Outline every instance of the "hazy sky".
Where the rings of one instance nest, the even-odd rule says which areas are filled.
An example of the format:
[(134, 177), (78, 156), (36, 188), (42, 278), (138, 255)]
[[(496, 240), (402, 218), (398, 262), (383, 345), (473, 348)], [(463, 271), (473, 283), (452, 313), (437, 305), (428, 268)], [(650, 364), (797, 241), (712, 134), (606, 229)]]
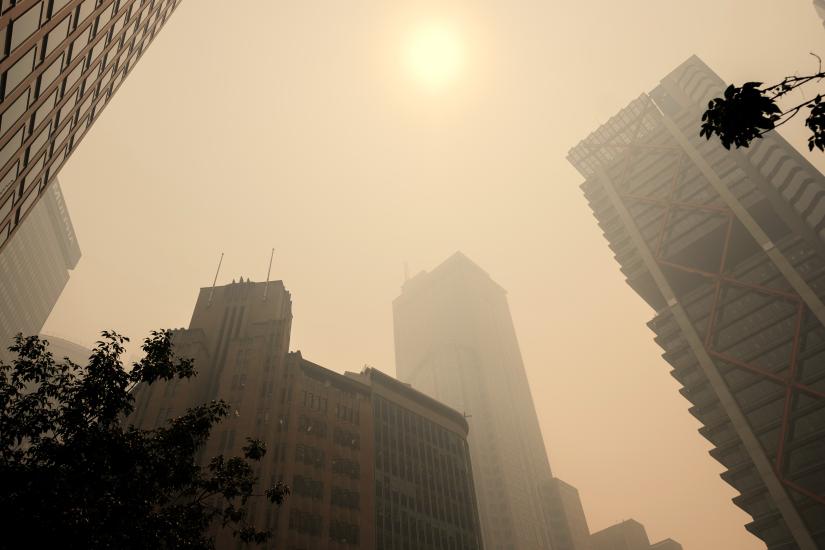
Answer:
[[(592, 531), (631, 517), (645, 524), (652, 541), (671, 536), (690, 550), (753, 550), (764, 547), (742, 527), (748, 518), (729, 501), (735, 494), (718, 476), (723, 467), (713, 460), (645, 323), (654, 314), (625, 283), (579, 189), (582, 179), (565, 160), (568, 149), (692, 54), (698, 54), (727, 81), (769, 80), (814, 67), (809, 51), (824, 53), (825, 32), (809, 0), (440, 1), (430, 2), (315, 0), (184, 0), (59, 176), (84, 255), (44, 330), (89, 345), (102, 329), (113, 328), (138, 340), (154, 328), (187, 326), (199, 287), (210, 285), (220, 252), (226, 252), (219, 284), (241, 276), (264, 280), (271, 247), (277, 248), (272, 278), (282, 279), (293, 295), (293, 348), (334, 371), (358, 370), (366, 363), (394, 373), (391, 302), (399, 293), (405, 261), (413, 273), (432, 268), (460, 248), (509, 291), (510, 304), (554, 473), (580, 489)], [(434, 87), (412, 73), (407, 59), (411, 37), (424, 28), (446, 33), (446, 54), (436, 57), (453, 79)], [(786, 132), (802, 145), (803, 131)]]

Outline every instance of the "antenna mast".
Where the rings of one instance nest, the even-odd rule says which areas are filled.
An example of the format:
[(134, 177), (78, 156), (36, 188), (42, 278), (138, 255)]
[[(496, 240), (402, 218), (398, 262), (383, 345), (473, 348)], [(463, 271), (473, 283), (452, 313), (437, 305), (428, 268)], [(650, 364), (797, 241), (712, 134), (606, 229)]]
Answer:
[(263, 299), (266, 301), (268, 292), (268, 286), (271, 270), (272, 263), (274, 255), (274, 248), (272, 248), (271, 253), (269, 265), (267, 273), (264, 295)]
[(215, 286), (221, 265), (224, 254), (222, 251), (221, 254), (215, 276), (213, 280), (213, 285), (212, 285), (208, 302), (207, 307), (211, 305), (213, 299)]

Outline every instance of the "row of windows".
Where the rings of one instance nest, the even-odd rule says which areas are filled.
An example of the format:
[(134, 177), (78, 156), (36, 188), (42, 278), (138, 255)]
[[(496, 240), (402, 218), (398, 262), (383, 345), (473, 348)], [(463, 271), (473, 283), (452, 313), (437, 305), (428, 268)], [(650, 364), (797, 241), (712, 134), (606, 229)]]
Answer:
[(376, 420), (376, 439), (387, 438), (389, 433), (397, 434), (410, 433), (429, 443), (461, 456), (464, 445), (464, 438), (423, 417), (384, 399), (376, 397), (373, 402), (374, 408), (374, 416)]
[(297, 462), (321, 468), (323, 468), (325, 464), (325, 454), (323, 450), (313, 447), (297, 443), (295, 457)]
[(356, 450), (360, 448), (360, 435), (354, 432), (335, 427), (333, 435), (333, 441), (338, 445)]
[(354, 479), (358, 479), (360, 476), (360, 464), (356, 461), (340, 457), (332, 460), (332, 469), (333, 473), (342, 475)]
[(322, 438), (326, 438), (327, 426), (325, 422), (319, 419), (301, 415), (299, 418), (299, 424), (298, 428), (300, 432), (313, 435)]
[[(328, 398), (308, 391), (302, 391), (302, 405), (306, 408), (325, 414), (328, 412)], [(353, 408), (337, 402), (336, 407), (336, 417), (337, 419), (359, 424), (359, 416), (358, 411)]]
[(377, 536), (378, 547), (384, 550), (430, 549), (443, 550), (475, 550), (481, 547), (476, 536), (458, 532), (451, 532), (432, 525), (420, 519), (404, 514), (386, 515), (378, 514), (376, 518)]
[(322, 528), (322, 517), (318, 514), (308, 512), (304, 512), (295, 508), (291, 508), (289, 518), (289, 529), (305, 534), (312, 535), (320, 535)]
[(334, 486), (333, 485), (331, 495), (331, 504), (335, 506), (356, 510), (360, 509), (360, 494), (356, 491)]
[[(290, 511), (289, 522), (289, 529), (304, 534), (315, 536), (320, 536), (322, 532), (323, 522), (321, 515), (302, 511), (294, 508)], [(339, 520), (331, 520), (329, 528), (329, 538), (331, 541), (345, 544), (356, 545), (359, 543), (360, 535), (358, 525)]]
[(323, 498), (323, 482), (319, 480), (315, 480), (301, 475), (296, 475), (293, 479), (292, 492), (297, 495), (314, 499), (319, 500)]
[(331, 541), (348, 544), (355, 545), (359, 544), (359, 529), (358, 525), (342, 521), (334, 520), (330, 522), (329, 537)]

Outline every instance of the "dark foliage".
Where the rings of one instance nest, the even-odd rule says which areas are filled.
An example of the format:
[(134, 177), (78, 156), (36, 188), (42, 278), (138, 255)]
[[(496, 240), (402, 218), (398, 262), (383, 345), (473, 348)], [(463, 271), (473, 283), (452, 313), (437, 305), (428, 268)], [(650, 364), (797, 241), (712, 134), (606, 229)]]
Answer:
[(780, 109), (772, 98), (765, 95), (759, 88), (762, 84), (758, 82), (747, 82), (740, 88), (731, 85), (725, 90), (723, 98), (715, 98), (709, 104), (708, 109), (703, 115), (700, 136), (706, 136), (709, 140), (712, 134), (718, 135), (724, 147), (730, 149), (732, 144), (737, 147), (747, 147), (752, 140), (761, 137), (762, 132), (773, 129), (779, 117)]
[(825, 152), (825, 107), (821, 102), (821, 94), (783, 111), (776, 101), (790, 92), (806, 84), (825, 78), (820, 59), (819, 70), (813, 74), (802, 76), (788, 76), (777, 84), (765, 87), (759, 82), (748, 82), (739, 88), (731, 84), (724, 92), (724, 96), (710, 101), (702, 117), (700, 135), (709, 139), (714, 135), (718, 136), (723, 146), (728, 149), (733, 145), (738, 148), (748, 147), (753, 140), (761, 137), (766, 133), (787, 122), (804, 109), (808, 108), (808, 117), (804, 124), (813, 132), (808, 141), (809, 150), (818, 149)]
[(208, 439), (211, 429), (227, 414), (228, 405), (220, 400), (202, 405), (154, 430), (140, 430), (124, 420), (133, 408), (132, 390), (139, 384), (195, 376), (192, 361), (173, 356), (170, 331), (153, 332), (143, 345), (145, 357), (126, 372), (120, 359), (127, 338), (105, 331), (85, 366), (54, 360), (43, 339), (18, 336), (10, 349), (18, 355), (11, 365), (0, 363), (0, 513), (7, 528), (0, 539), (0, 548), (169, 548), (208, 549), (215, 547), (208, 531), (212, 525), (229, 526), (242, 541), (261, 543), (269, 539), (270, 533), (256, 530), (245, 519), (250, 498), (262, 498), (278, 507), (289, 494), (289, 488), (280, 482), (259, 495), (253, 492), (257, 482), (252, 463), (261, 459), (267, 451), (261, 441), (249, 439), (243, 457), (215, 457), (205, 469), (196, 465), (195, 456)]

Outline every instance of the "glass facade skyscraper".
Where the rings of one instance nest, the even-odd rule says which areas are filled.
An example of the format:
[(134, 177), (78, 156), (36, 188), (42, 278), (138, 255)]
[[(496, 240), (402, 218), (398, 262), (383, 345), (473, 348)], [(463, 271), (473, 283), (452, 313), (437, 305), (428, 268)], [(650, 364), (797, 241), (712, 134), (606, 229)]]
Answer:
[(570, 151), (568, 159), (587, 180), (581, 186), (629, 285), (656, 311), (649, 325), (692, 406), (689, 411), (704, 425), (699, 431), (715, 446), (711, 453), (727, 470), (721, 476), (740, 493), (733, 501), (754, 519), (745, 527), (765, 542), (770, 550), (825, 548), (825, 237), (825, 178), (775, 131), (745, 149), (726, 151), (715, 137), (711, 142), (699, 137), (700, 118), (710, 99), (721, 94), (726, 84), (700, 60), (693, 56), (664, 78), (654, 90), (639, 97)]
[(0, 0), (0, 252), (2, 250), (101, 112), (181, 0)]

